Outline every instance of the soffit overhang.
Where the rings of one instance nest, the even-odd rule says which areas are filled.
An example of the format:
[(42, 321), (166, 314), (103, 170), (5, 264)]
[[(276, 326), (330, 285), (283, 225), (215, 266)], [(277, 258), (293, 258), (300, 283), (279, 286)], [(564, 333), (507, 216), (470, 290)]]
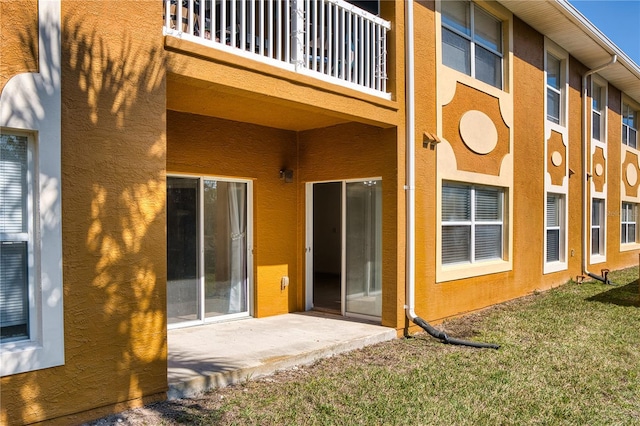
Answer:
[(598, 74), (640, 104), (640, 67), (623, 51), (610, 40), (594, 25), (572, 5), (567, 0), (547, 0), (543, 1), (521, 0), (499, 0), (500, 3), (510, 10), (519, 18), (544, 35), (564, 49), (572, 56), (590, 69), (605, 64), (611, 60), (612, 55), (617, 54), (616, 63), (598, 72)]

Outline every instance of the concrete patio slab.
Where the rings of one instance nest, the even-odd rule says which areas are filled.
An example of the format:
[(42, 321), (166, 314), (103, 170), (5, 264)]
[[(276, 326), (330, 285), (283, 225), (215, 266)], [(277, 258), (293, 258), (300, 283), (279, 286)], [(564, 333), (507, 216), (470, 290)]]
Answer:
[(288, 314), (258, 319), (253, 318), (188, 328), (169, 330), (168, 335), (168, 399), (175, 399), (195, 396), (208, 390), (272, 374), (279, 370), (310, 363), (325, 357), (384, 341), (395, 339), (397, 335), (396, 330), (367, 322), (357, 321), (345, 317), (311, 311), (303, 313)]

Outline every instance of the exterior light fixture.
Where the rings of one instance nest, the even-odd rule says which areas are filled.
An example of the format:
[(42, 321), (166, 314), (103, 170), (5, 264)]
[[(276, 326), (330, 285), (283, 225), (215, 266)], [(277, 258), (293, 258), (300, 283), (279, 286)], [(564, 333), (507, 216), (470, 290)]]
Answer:
[(284, 180), (285, 183), (292, 183), (293, 181), (293, 170), (287, 169), (281, 169), (279, 173), (280, 175), (280, 179)]

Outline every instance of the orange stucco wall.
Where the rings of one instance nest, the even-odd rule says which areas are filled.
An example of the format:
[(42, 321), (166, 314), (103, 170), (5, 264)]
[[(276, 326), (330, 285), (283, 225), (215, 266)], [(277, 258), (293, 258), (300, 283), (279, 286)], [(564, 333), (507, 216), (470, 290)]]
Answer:
[[(636, 264), (638, 260), (638, 250), (623, 250), (620, 243), (621, 239), (620, 214), (622, 200), (620, 186), (626, 184), (626, 179), (622, 180), (620, 176), (625, 176), (626, 167), (625, 160), (621, 154), (621, 113), (622, 93), (616, 87), (608, 84), (608, 107), (607, 114), (608, 124), (607, 128), (608, 156), (607, 182), (610, 187), (608, 194), (608, 205), (606, 217), (607, 223), (607, 259), (606, 268), (612, 270)], [(638, 183), (632, 187), (631, 193), (638, 191)], [(600, 274), (600, 268), (594, 268), (596, 273)]]
[(13, 76), (19, 73), (37, 71), (38, 67), (38, 14), (37, 0), (3, 0), (0, 4), (0, 47), (0, 92), (4, 87), (7, 81)]
[[(296, 208), (298, 197), (295, 184), (287, 183), (280, 179), (279, 172), (282, 168), (294, 169), (294, 180), (298, 180), (296, 152), (296, 133), (289, 131), (191, 114), (168, 111), (167, 122), (167, 173), (186, 173), (219, 177), (251, 179), (253, 183), (254, 287), (255, 302), (254, 315), (260, 317), (284, 313), (297, 310), (296, 300), (300, 285), (297, 271)], [(281, 291), (281, 278), (284, 274), (290, 277), (290, 286)]]
[[(65, 366), (0, 378), (0, 424), (20, 424), (48, 420), (61, 424), (75, 423), (166, 396), (166, 173), (182, 173), (246, 179), (253, 181), (253, 316), (262, 317), (305, 309), (305, 190), (308, 182), (381, 177), (383, 192), (383, 295), (382, 324), (401, 330), (408, 326), (404, 314), (405, 255), (404, 2), (381, 2), (381, 15), (393, 22), (389, 40), (389, 99), (383, 99), (185, 41), (161, 36), (158, 20), (140, 18), (154, 11), (161, 15), (160, 1), (62, 2), (62, 181)], [(455, 139), (460, 113), (480, 107), (498, 123), (494, 95), (473, 92), (473, 98), (457, 95), (453, 119), (443, 114), (445, 102), (438, 100), (438, 31), (435, 1), (415, 1), (416, 137), (416, 312), (426, 319), (437, 321), (561, 284), (581, 273), (581, 180), (587, 171), (581, 169), (581, 76), (587, 68), (569, 57), (568, 149), (563, 160), (568, 163), (568, 269), (543, 275), (544, 245), (545, 142), (544, 105), (544, 36), (514, 16), (512, 20), (512, 62), (506, 67), (512, 74), (506, 103), (514, 112), (500, 131), (501, 155), (513, 163), (512, 186), (507, 194), (513, 201), (512, 266), (508, 271), (460, 279), (437, 281), (438, 145), (424, 143), (424, 133)], [(13, 74), (37, 71), (37, 1), (0, 1), (1, 36), (0, 91)], [(613, 269), (636, 264), (638, 251), (620, 251), (619, 221), (621, 172), (619, 90), (609, 85), (607, 174), (603, 179), (608, 188), (607, 261), (592, 268), (598, 274), (601, 266)], [(477, 170), (494, 177), (502, 173), (500, 159)], [(454, 155), (467, 156), (466, 170), (478, 156), (460, 144)], [(294, 183), (284, 183), (278, 172), (284, 168), (294, 170)], [(9, 22), (19, 22), (20, 32), (5, 32)], [(281, 290), (281, 276), (289, 276), (289, 287)], [(560, 170), (553, 170), (555, 182), (565, 178)]]
[[(383, 177), (383, 231), (384, 285), (389, 285), (390, 291), (385, 291), (384, 320), (395, 326), (396, 299), (394, 294), (396, 269), (394, 259), (396, 255), (396, 169), (395, 164), (396, 132), (354, 123), (301, 132), (296, 132), (190, 114), (168, 111), (167, 122), (167, 169), (170, 174), (184, 173), (220, 177), (250, 179), (253, 183), (253, 223), (254, 247), (253, 264), (254, 317), (262, 317), (304, 310), (305, 278), (304, 272), (305, 216), (305, 182), (362, 178)], [(294, 183), (286, 183), (279, 177), (279, 170), (284, 168), (294, 170)], [(281, 279), (284, 274), (290, 277), (289, 287), (281, 290)]]
[[(510, 148), (509, 127), (505, 124), (501, 115), (499, 100), (480, 91), (457, 82), (456, 94), (453, 100), (443, 108), (443, 135), (449, 142), (455, 154), (457, 169), (467, 171), (498, 176), (504, 159)], [(459, 127), (460, 118), (472, 107), (483, 112), (495, 123), (497, 134), (497, 146), (489, 153), (483, 155), (480, 161), (477, 154), (467, 147), (460, 134)]]
[[(435, 283), (435, 273), (434, 262), (437, 242), (435, 236), (435, 220), (434, 216), (436, 195), (436, 148), (423, 146), (423, 137), (424, 131), (433, 134), (437, 133), (436, 122), (436, 104), (433, 94), (436, 83), (435, 13), (435, 1), (421, 1), (414, 4), (415, 52), (416, 85), (417, 91), (415, 98), (416, 118), (415, 144), (416, 162), (416, 190), (415, 195), (416, 205), (415, 209), (416, 221), (416, 249), (415, 258), (416, 270), (415, 287), (416, 313), (425, 316), (428, 311), (427, 305), (431, 299), (431, 283)], [(413, 326), (411, 331), (421, 330)], [(409, 326), (405, 321), (400, 324)], [(404, 263), (399, 266), (404, 270)]]
[[(513, 21), (513, 140), (513, 188), (509, 196), (513, 198), (513, 266), (510, 271), (436, 283), (433, 271), (438, 261), (435, 255), (436, 208), (434, 150), (431, 146), (417, 147), (418, 180), (417, 203), (418, 219), (417, 240), (418, 314), (434, 321), (488, 306), (538, 290), (543, 290), (563, 283), (581, 273), (581, 163), (581, 116), (580, 77), (587, 70), (572, 58), (569, 62), (569, 105), (568, 130), (569, 138), (568, 159), (563, 155), (563, 163), (568, 160), (569, 182), (567, 269), (559, 272), (544, 274), (544, 178), (545, 162), (544, 95), (544, 37), (515, 16)], [(417, 10), (416, 50), (417, 90), (417, 133), (429, 132), (434, 133), (432, 97), (430, 93), (435, 83), (430, 78), (429, 67), (435, 67), (428, 60), (434, 57), (435, 43), (432, 20), (433, 12), (428, 3), (421, 3)], [(620, 149), (609, 149), (607, 174), (609, 205), (615, 207), (617, 214), (608, 214), (607, 255), (606, 267), (612, 269), (634, 264), (636, 252), (619, 252), (619, 203)], [(620, 143), (619, 112), (609, 109), (608, 140)], [(457, 140), (456, 121), (447, 115), (448, 105), (443, 110), (443, 137)], [(457, 110), (482, 109), (481, 103), (466, 95), (457, 100)], [(619, 92), (609, 87), (609, 105), (617, 105), (621, 101)], [(565, 178), (563, 170), (552, 170), (557, 183)], [(480, 163), (472, 172), (495, 174), (496, 170), (486, 171)], [(561, 143), (551, 137), (552, 150), (558, 150)], [(461, 144), (458, 150), (467, 155)]]
[[(158, 31), (156, 21), (141, 19), (157, 2), (117, 2), (72, 2), (61, 4), (62, 56), (62, 204), (65, 365), (57, 367), (4, 377), (0, 381), (0, 424), (22, 424), (51, 419), (54, 424), (71, 424), (166, 396), (166, 257), (164, 201), (165, 197), (165, 84), (161, 38), (147, 36)], [(3, 14), (3, 36), (7, 34), (5, 20), (11, 18)], [(21, 61), (21, 56), (15, 55), (12, 60)], [(35, 2), (19, 2), (30, 6)]]
[[(397, 185), (398, 169), (403, 167), (397, 159), (404, 158), (402, 126), (404, 122), (404, 91), (395, 89), (404, 83), (403, 40), (394, 30), (389, 37), (389, 73), (388, 88), (392, 99), (384, 99), (292, 72), (166, 36), (167, 64), (168, 153), (167, 168), (169, 173), (190, 173), (251, 179), (254, 185), (254, 315), (260, 317), (305, 309), (304, 231), (305, 183), (314, 180), (335, 180), (362, 177), (383, 176), (384, 205), (385, 223), (384, 250), (395, 257), (385, 260), (385, 283), (384, 322), (396, 328), (402, 319), (402, 298), (395, 283), (404, 283), (403, 271), (397, 269), (398, 256), (404, 256), (404, 242), (399, 241), (404, 219), (404, 201)], [(393, 20), (404, 15), (403, 2), (385, 2), (381, 7), (381, 16)], [(282, 168), (294, 170), (294, 184), (285, 184), (278, 176)], [(280, 289), (282, 275), (289, 275), (290, 283), (286, 290)], [(380, 155), (384, 155), (384, 163), (379, 162)]]
[[(551, 135), (546, 142), (547, 144), (546, 167), (552, 184), (557, 185), (561, 185), (566, 177), (566, 171), (564, 166), (567, 160), (566, 155), (566, 150), (563, 142), (563, 138), (562, 134), (554, 130), (551, 130)], [(557, 165), (553, 163), (552, 156), (554, 152), (560, 153), (561, 162)]]
[[(446, 281), (437, 283), (433, 272), (439, 261), (435, 254), (437, 220), (437, 193), (434, 155), (440, 147), (427, 144), (417, 147), (416, 161), (418, 166), (417, 201), (417, 314), (434, 321), (479, 309), (536, 291), (559, 285), (582, 274), (581, 262), (582, 178), (586, 174), (581, 168), (581, 76), (588, 69), (569, 56), (568, 117), (568, 147), (565, 153), (560, 134), (545, 135), (544, 95), (544, 36), (516, 17), (511, 22), (513, 34), (513, 87), (513, 187), (508, 196), (513, 198), (513, 266), (509, 271)], [(600, 186), (607, 185), (607, 240), (606, 262), (595, 265), (589, 270), (600, 275), (600, 268), (616, 269), (632, 265), (637, 261), (637, 250), (620, 250), (620, 181), (622, 160), (620, 153), (620, 91), (609, 85), (608, 127), (607, 175), (601, 177)], [(433, 82), (429, 70), (435, 49), (433, 10), (428, 2), (421, 2), (416, 8), (416, 31), (417, 109), (416, 132), (420, 136), (425, 132), (434, 133)], [(558, 185), (568, 178), (567, 268), (558, 272), (544, 274), (545, 162), (548, 166), (551, 182)], [(458, 96), (456, 89), (455, 105), (456, 113), (450, 114), (453, 102), (442, 107), (442, 137), (451, 140), (452, 149), (458, 160), (457, 169), (488, 175), (496, 174), (498, 169), (487, 170), (485, 158), (477, 158), (477, 165), (470, 169), (466, 149), (459, 140), (457, 117), (466, 110), (479, 109), (491, 117), (491, 113), (484, 104), (492, 99), (491, 94), (476, 93), (472, 96)], [(561, 152), (563, 166), (554, 170), (548, 157), (553, 150)], [(587, 171), (593, 169), (593, 160), (589, 158)], [(564, 170), (564, 162), (568, 162), (568, 176)], [(545, 155), (545, 142), (549, 151)], [(495, 116), (492, 121), (501, 123)]]

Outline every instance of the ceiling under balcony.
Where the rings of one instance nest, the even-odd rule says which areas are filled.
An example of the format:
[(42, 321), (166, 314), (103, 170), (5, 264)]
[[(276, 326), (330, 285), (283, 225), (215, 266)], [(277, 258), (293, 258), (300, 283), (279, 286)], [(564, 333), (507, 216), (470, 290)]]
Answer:
[(318, 107), (296, 103), (259, 94), (255, 92), (241, 91), (204, 81), (186, 78), (180, 75), (171, 74), (167, 75), (167, 109), (249, 123), (269, 127), (297, 131), (326, 127), (348, 122), (347, 118)]

